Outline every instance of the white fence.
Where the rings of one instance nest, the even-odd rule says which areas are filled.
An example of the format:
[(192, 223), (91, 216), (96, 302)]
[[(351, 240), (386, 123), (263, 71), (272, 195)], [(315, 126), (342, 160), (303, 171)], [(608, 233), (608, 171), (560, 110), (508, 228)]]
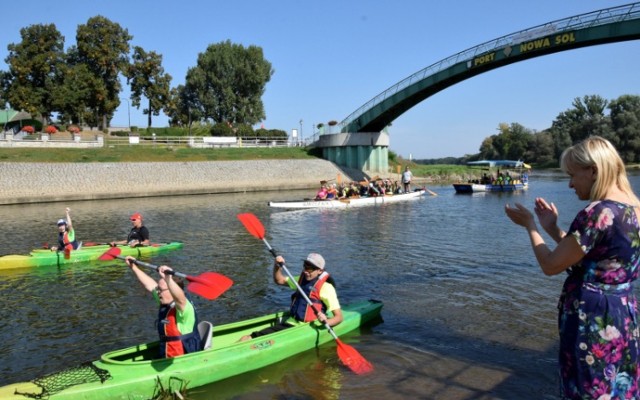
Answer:
[(105, 143), (109, 146), (121, 146), (125, 145), (130, 146), (134, 145), (147, 146), (170, 146), (179, 147), (202, 148), (241, 147), (295, 147), (301, 144), (292, 142), (288, 138), (276, 137), (278, 138), (260, 137), (225, 137), (203, 136), (137, 136), (121, 137), (115, 136), (105, 138)]
[(152, 146), (175, 147), (204, 148), (237, 147), (253, 148), (258, 147), (292, 147), (303, 146), (298, 142), (291, 142), (288, 138), (252, 137), (217, 137), (207, 136), (203, 137), (185, 136), (162, 137), (156, 136), (105, 136), (98, 134), (88, 140), (86, 136), (76, 135), (67, 139), (52, 139), (52, 136), (45, 133), (25, 136), (20, 134), (15, 135), (8, 133), (0, 134), (0, 149), (9, 147), (22, 148), (54, 147), (61, 148), (81, 148), (127, 146)]
[(104, 147), (104, 140), (102, 135), (96, 135), (91, 139), (82, 139), (81, 135), (74, 135), (66, 139), (51, 138), (51, 135), (45, 133), (39, 134), (35, 134), (26, 136), (22, 134), (14, 135), (11, 133), (0, 134), (0, 148), (82, 148), (87, 148)]

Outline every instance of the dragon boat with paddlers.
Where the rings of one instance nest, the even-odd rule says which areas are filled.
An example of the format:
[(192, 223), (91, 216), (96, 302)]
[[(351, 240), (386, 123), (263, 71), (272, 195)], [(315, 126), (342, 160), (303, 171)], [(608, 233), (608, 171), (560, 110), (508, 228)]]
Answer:
[(274, 208), (297, 209), (320, 208), (343, 208), (386, 204), (411, 200), (423, 196), (426, 192), (426, 188), (419, 188), (412, 192), (396, 194), (388, 194), (377, 196), (328, 199), (324, 199), (320, 200), (310, 199), (278, 202), (274, 201), (268, 203), (270, 207)]

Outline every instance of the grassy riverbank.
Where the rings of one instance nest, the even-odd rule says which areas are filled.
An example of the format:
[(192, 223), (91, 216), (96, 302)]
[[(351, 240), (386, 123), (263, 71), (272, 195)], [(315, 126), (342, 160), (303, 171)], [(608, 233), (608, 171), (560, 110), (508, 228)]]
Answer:
[(48, 148), (0, 148), (0, 162), (74, 163), (89, 162), (186, 162), (209, 161), (227, 161), (277, 159), (311, 159), (316, 157), (300, 147), (284, 148), (231, 148), (209, 149), (180, 148), (162, 147), (117, 146), (113, 147), (80, 149)]
[[(258, 148), (233, 148), (199, 149), (183, 147), (155, 147), (147, 146), (143, 147), (135, 146), (119, 146), (99, 148), (76, 149), (54, 148), (0, 148), (0, 162), (29, 163), (83, 163), (106, 162), (189, 162), (212, 161), (274, 160), (299, 159), (311, 159), (318, 158), (315, 152), (300, 147)], [(468, 172), (467, 167), (460, 165), (420, 165), (400, 159), (390, 160), (388, 177), (399, 176), (405, 166), (409, 165), (415, 177), (427, 178), (434, 182), (443, 182), (454, 181), (465, 177)]]

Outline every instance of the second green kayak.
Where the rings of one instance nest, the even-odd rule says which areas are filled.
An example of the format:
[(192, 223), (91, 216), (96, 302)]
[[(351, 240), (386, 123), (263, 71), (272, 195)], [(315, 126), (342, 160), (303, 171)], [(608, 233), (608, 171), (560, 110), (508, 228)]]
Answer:
[[(59, 266), (82, 262), (97, 261), (99, 257), (111, 248), (109, 245), (86, 245), (77, 250), (71, 251), (67, 257), (64, 252), (58, 252), (47, 249), (36, 249), (31, 251), (29, 255), (10, 255), (0, 256), (0, 270), (35, 267)], [(138, 247), (118, 246), (123, 256), (132, 256), (136, 258), (150, 256), (182, 248), (183, 244), (179, 242), (172, 242), (168, 243), (153, 243), (148, 246)]]

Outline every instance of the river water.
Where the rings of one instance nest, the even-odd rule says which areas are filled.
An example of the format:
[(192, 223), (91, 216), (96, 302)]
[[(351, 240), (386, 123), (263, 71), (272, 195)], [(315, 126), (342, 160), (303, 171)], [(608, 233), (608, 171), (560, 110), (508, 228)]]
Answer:
[[(371, 298), (383, 301), (382, 320), (342, 338), (375, 366), (374, 373), (359, 377), (340, 365), (333, 343), (268, 367), (188, 392), (191, 399), (369, 399), (373, 398), (440, 399), (556, 399), (556, 304), (564, 276), (544, 277), (536, 263), (524, 230), (512, 224), (503, 213), (504, 203), (519, 202), (531, 206), (538, 195), (556, 203), (560, 211), (560, 226), (566, 228), (584, 203), (578, 200), (562, 174), (539, 172), (531, 175), (531, 188), (524, 193), (456, 195), (451, 186), (429, 186), (439, 194), (408, 202), (342, 210), (274, 211), (266, 202), (310, 197), (308, 191), (238, 195), (211, 195), (7, 206), (0, 207), (0, 217), (5, 233), (1, 241), (3, 254), (26, 254), (29, 249), (55, 242), (57, 219), (64, 217), (64, 207), (70, 207), (79, 240), (102, 242), (126, 237), (132, 212), (142, 212), (153, 241), (182, 241), (184, 249), (151, 259), (154, 264), (166, 263), (191, 275), (213, 270), (233, 278), (235, 285), (214, 302), (194, 297), (201, 318), (220, 324), (268, 313), (287, 307), (290, 292), (271, 283), (272, 259), (262, 242), (249, 235), (235, 215), (251, 211), (264, 223), (269, 243), (288, 260), (293, 273), (300, 272), (301, 260), (310, 250), (323, 254), (336, 281), (342, 303)], [(99, 357), (103, 352), (155, 339), (156, 306), (125, 266), (116, 262), (37, 270), (20, 270), (0, 273), (0, 296), (3, 302), (0, 335), (0, 385), (30, 379)], [(631, 176), (633, 186), (640, 190), (640, 176)]]

